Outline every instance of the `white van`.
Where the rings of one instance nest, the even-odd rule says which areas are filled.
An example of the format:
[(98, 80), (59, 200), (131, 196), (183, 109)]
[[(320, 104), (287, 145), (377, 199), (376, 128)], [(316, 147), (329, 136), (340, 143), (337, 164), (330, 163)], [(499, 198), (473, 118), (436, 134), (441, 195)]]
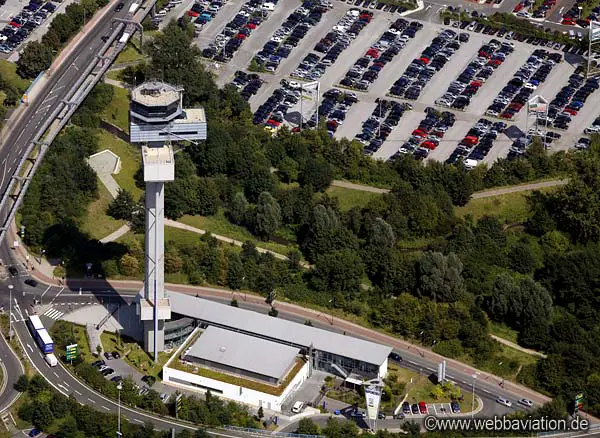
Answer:
[(266, 11), (274, 11), (275, 7), (275, 4), (273, 3), (267, 2), (269, 3), (265, 3), (262, 5), (262, 9)]
[(47, 363), (50, 367), (53, 367), (58, 365), (58, 361), (56, 357), (53, 353), (50, 353), (45, 355), (45, 359)]
[(300, 413), (302, 410), (304, 406), (304, 403), (300, 401), (296, 401), (291, 410), (293, 414), (294, 413)]

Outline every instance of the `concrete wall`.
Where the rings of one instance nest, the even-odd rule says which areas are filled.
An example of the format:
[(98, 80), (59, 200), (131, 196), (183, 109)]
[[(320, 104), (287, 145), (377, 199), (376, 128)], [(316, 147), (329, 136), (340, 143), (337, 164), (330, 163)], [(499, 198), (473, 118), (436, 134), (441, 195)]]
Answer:
[(297, 389), (308, 377), (309, 366), (307, 362), (300, 370), (285, 389), (281, 395), (277, 396), (264, 393), (254, 390), (205, 377), (167, 367), (163, 367), (163, 383), (173, 384), (179, 386), (183, 386), (189, 389), (201, 392), (205, 392), (209, 389), (217, 390), (214, 393), (222, 397), (257, 407), (261, 406), (265, 409), (271, 410), (277, 412), (281, 412), (281, 406), (290, 393)]
[(380, 365), (379, 370), (379, 378), (383, 379), (384, 378), (387, 376), (388, 368), (388, 359), (387, 359)]

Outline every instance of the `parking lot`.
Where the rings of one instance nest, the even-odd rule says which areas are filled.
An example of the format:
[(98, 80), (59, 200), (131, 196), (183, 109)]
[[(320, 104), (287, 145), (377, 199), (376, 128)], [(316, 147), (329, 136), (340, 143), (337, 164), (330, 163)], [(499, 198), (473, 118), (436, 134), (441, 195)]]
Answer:
[(18, 52), (27, 42), (40, 40), (42, 36), (46, 33), (51, 22), (58, 14), (63, 13), (65, 8), (76, 0), (65, 0), (61, 3), (57, 2), (48, 2), (44, 3), (40, 0), (31, 0), (27, 2), (23, 0), (8, 0), (0, 8), (0, 22), (3, 26), (0, 30), (0, 58), (14, 61), (18, 61)]
[[(219, 86), (232, 82), (238, 71), (247, 71), (253, 58), (270, 65), (271, 72), (256, 72), (251, 79), (237, 80), (237, 85), (254, 112), (260, 108), (261, 116), (254, 119), (256, 123), (272, 123), (265, 128), (275, 133), (284, 123), (294, 128), (313, 125), (317, 103), (316, 97), (299, 99), (302, 84), (317, 80), (320, 84), (322, 109), (327, 111), (327, 128), (335, 138), (356, 138), (365, 145), (365, 153), (384, 160), (400, 153), (412, 153), (421, 158), (445, 161), (453, 158), (461, 142), (465, 150), (459, 158), (490, 163), (509, 154), (516, 138), (525, 135), (531, 125), (523, 99), (540, 95), (550, 102), (559, 94), (558, 124), (567, 118), (562, 111), (570, 111), (567, 130), (546, 129), (558, 133), (549, 145), (553, 151), (572, 147), (600, 114), (589, 101), (584, 105), (573, 101), (583, 95), (592, 99), (596, 90), (589, 89), (593, 84), (568, 81), (582, 59), (554, 48), (536, 46), (512, 39), (434, 23), (415, 21), (411, 16), (341, 1), (311, 0), (301, 5), (290, 0), (279, 0), (269, 15), (226, 63), (209, 62), (217, 67)], [(211, 21), (204, 26), (196, 40), (201, 49), (208, 47), (239, 11), (241, 4), (234, 7), (228, 1)], [(432, 123), (440, 135), (411, 139), (412, 133), (424, 123), (431, 125), (433, 114), (453, 114), (451, 125)], [(515, 75), (520, 75), (524, 82), (514, 81), (516, 94), (508, 99), (502, 93)], [(322, 96), (334, 87), (345, 92), (336, 94), (337, 103)], [(411, 36), (403, 38), (402, 33), (409, 25), (419, 29)], [(395, 103), (385, 103), (387, 114), (378, 114), (379, 99)], [(487, 111), (497, 102), (508, 102), (498, 111)], [(439, 99), (448, 93), (452, 101), (440, 105)], [(413, 76), (407, 85), (401, 79), (406, 72)], [(451, 85), (462, 78), (467, 89)], [(301, 86), (282, 87), (281, 79)], [(352, 26), (359, 20), (366, 21), (357, 31)], [(285, 45), (290, 34), (295, 37), (293, 44)], [(527, 77), (521, 74), (524, 68), (530, 70)], [(531, 58), (536, 50), (539, 56), (537, 60)], [(301, 32), (294, 31), (300, 25), (304, 26)], [(575, 84), (574, 91), (564, 88)], [(322, 8), (315, 18), (315, 8)], [(400, 151), (411, 140), (413, 144)]]

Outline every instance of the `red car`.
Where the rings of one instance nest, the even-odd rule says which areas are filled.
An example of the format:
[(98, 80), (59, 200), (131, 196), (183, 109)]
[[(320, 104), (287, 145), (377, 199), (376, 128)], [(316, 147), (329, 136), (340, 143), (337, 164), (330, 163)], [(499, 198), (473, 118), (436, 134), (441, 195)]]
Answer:
[(423, 62), (423, 63), (427, 65), (430, 61), (429, 58), (425, 57), (422, 57), (418, 59)]
[(269, 119), (266, 124), (271, 125), (275, 127), (277, 127), (281, 125), (281, 122), (275, 121), (277, 120)]
[(421, 401), (418, 405), (419, 406), (419, 410), (421, 414), (427, 414), (428, 412), (427, 406), (425, 402)]
[(503, 63), (502, 62), (502, 61), (498, 59), (492, 59), (488, 61), (487, 65), (493, 66), (497, 66)]
[(520, 4), (517, 4), (513, 10), (513, 13), (519, 12), (524, 6), (522, 3), (518, 3)]
[(475, 87), (481, 87), (482, 85), (481, 81), (476, 80), (472, 80), (474, 81), (471, 81), (469, 85)]
[(461, 143), (468, 145), (475, 145), (477, 144), (479, 140), (477, 137), (473, 136), (468, 136), (464, 138)]
[(198, 17), (199, 15), (199, 13), (192, 10), (190, 10), (187, 12), (188, 16), (193, 17)]
[(241, 33), (240, 33), (236, 35), (235, 38), (240, 40), (244, 40), (247, 36)]
[(244, 26), (247, 28), (252, 29), (256, 29), (257, 25), (253, 23), (249, 23)]
[(424, 147), (431, 150), (434, 150), (437, 146), (434, 142), (430, 141), (424, 141), (420, 146)]
[(421, 137), (426, 137), (428, 133), (421, 129), (415, 129), (412, 133), (412, 135), (415, 135)]
[(571, 108), (566, 108), (562, 111), (565, 112), (569, 114), (574, 116), (578, 114), (578, 111), (575, 110)]
[(22, 25), (16, 22), (12, 21), (8, 24), (11, 26), (17, 28), (21, 28), (22, 26)]

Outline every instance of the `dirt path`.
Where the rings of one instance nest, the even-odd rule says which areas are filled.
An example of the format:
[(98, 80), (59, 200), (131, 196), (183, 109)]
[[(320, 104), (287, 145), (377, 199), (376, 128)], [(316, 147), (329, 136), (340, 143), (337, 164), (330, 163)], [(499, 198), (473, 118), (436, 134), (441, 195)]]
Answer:
[[(569, 181), (566, 179), (556, 179), (558, 180), (553, 180), (507, 187), (486, 190), (474, 193), (471, 197), (471, 199), (478, 199), (502, 195), (517, 192), (537, 190), (543, 188), (565, 185)], [(390, 189), (385, 189), (338, 180), (333, 180), (332, 186), (361, 191), (376, 193), (389, 193)]]
[(497, 336), (490, 333), (490, 337), (504, 345), (527, 354), (544, 358), (548, 357), (544, 354), (535, 350), (525, 348), (513, 342)]

